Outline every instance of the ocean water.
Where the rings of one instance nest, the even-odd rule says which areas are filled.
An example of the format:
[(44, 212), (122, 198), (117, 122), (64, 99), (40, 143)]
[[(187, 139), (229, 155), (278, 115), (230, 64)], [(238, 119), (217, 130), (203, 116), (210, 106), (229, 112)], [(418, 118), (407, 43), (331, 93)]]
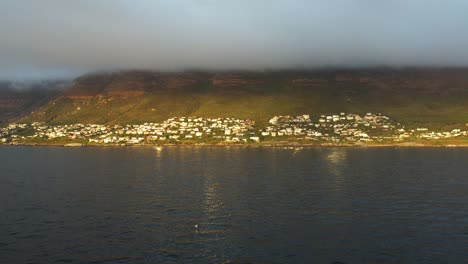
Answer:
[(235, 147), (134, 147), (120, 148), (0, 147), (0, 263), (468, 263), (468, 148), (310, 148), (298, 149)]

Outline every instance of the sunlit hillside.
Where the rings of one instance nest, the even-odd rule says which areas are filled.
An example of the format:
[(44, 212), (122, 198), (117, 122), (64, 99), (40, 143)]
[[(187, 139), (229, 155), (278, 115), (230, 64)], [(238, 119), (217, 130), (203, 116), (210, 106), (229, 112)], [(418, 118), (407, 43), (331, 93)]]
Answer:
[(40, 121), (55, 124), (78, 123), (132, 123), (157, 122), (176, 116), (224, 117), (250, 118), (262, 123), (275, 115), (314, 114), (341, 112), (363, 113), (370, 112), (381, 112), (407, 125), (422, 125), (433, 127), (448, 127), (468, 123), (468, 69), (408, 69), (402, 70), (378, 69), (349, 71), (337, 70), (306, 72), (285, 71), (256, 73), (245, 72), (205, 73), (201, 72), (183, 73), (124, 72), (87, 75), (77, 79), (72, 87), (60, 96), (20, 120), (26, 122)]

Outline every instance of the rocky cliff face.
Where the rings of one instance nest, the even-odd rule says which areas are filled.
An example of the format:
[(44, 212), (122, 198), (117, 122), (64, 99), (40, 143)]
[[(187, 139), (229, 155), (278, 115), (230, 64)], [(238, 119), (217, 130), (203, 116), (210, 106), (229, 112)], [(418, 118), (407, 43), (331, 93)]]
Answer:
[(63, 94), (65, 97), (76, 100), (85, 100), (105, 96), (127, 97), (140, 96), (150, 93), (161, 91), (171, 91), (190, 88), (199, 84), (206, 79), (203, 74), (185, 73), (162, 73), (138, 71), (127, 71), (129, 72), (111, 73), (106, 73), (87, 75), (76, 79), (73, 86)]
[(64, 92), (64, 96), (72, 99), (81, 100), (91, 99), (101, 93), (107, 85), (109, 85), (113, 79), (112, 74), (94, 74), (92, 75), (87, 75), (76, 79), (73, 84), (69, 89)]
[(267, 90), (270, 85), (279, 85), (302, 88), (328, 87), (333, 90), (353, 86), (365, 86), (384, 91), (409, 92), (424, 94), (446, 94), (466, 92), (468, 88), (468, 69), (426, 69), (384, 70), (372, 69), (370, 70), (333, 70), (325, 71), (293, 72), (207, 73), (162, 73), (138, 71), (132, 71), (116, 73), (107, 73), (88, 75), (76, 79), (73, 86), (69, 90), (65, 91), (64, 96), (76, 100), (85, 100), (105, 96), (128, 97), (141, 96), (150, 93), (169, 91), (179, 91), (190, 90), (203, 85), (220, 90), (242, 89), (248, 87), (263, 87)]
[(214, 87), (225, 88), (234, 88), (251, 87), (260, 86), (265, 83), (266, 80), (262, 80), (262, 74), (217, 74), (211, 78), (211, 82)]

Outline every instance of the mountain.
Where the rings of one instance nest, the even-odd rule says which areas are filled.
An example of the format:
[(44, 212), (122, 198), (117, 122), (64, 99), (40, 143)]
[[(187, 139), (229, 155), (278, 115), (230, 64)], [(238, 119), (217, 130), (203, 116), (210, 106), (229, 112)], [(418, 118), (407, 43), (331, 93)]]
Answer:
[(250, 118), (262, 124), (275, 115), (313, 114), (343, 112), (361, 113), (372, 112), (380, 112), (408, 125), (423, 125), (435, 127), (446, 127), (468, 123), (468, 69), (458, 68), (441, 69), (409, 68), (402, 69), (374, 68), (353, 70), (345, 69), (333, 69), (309, 71), (221, 72), (185, 72), (167, 73), (143, 71), (126, 71), (110, 73), (95, 73), (76, 78), (70, 88), (19, 120), (25, 122), (39, 121), (54, 124), (81, 123), (119, 124), (132, 123), (157, 122), (176, 116), (225, 117)]
[(57, 96), (61, 95), (66, 82), (64, 81), (52, 81), (30, 82), (22, 82), (0, 81), (0, 124), (3, 123), (14, 120), (29, 113), (33, 110), (44, 105)]

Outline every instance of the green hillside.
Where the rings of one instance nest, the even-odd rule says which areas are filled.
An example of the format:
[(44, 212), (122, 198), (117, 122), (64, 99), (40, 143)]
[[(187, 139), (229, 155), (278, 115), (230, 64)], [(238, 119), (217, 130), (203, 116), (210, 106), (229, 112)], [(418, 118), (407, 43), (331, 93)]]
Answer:
[[(397, 78), (389, 79), (395, 72), (333, 72), (305, 73), (219, 74), (215, 75), (199, 74), (174, 74), (156, 75), (152, 73), (116, 73), (110, 78), (106, 75), (106, 82), (101, 82), (91, 93), (89, 87), (79, 90), (88, 84), (97, 86), (84, 77), (86, 82), (80, 80), (64, 95), (55, 99), (20, 120), (24, 122), (38, 121), (53, 124), (82, 123), (119, 124), (155, 122), (178, 116), (222, 117), (251, 118), (262, 124), (275, 115), (318, 114), (340, 112), (357, 113), (380, 112), (406, 125), (413, 126), (423, 125), (435, 128), (465, 125), (468, 121), (468, 80), (466, 72), (431, 72), (412, 71), (396, 72)], [(349, 76), (344, 79), (338, 76)], [(118, 87), (118, 93), (114, 87)]]

